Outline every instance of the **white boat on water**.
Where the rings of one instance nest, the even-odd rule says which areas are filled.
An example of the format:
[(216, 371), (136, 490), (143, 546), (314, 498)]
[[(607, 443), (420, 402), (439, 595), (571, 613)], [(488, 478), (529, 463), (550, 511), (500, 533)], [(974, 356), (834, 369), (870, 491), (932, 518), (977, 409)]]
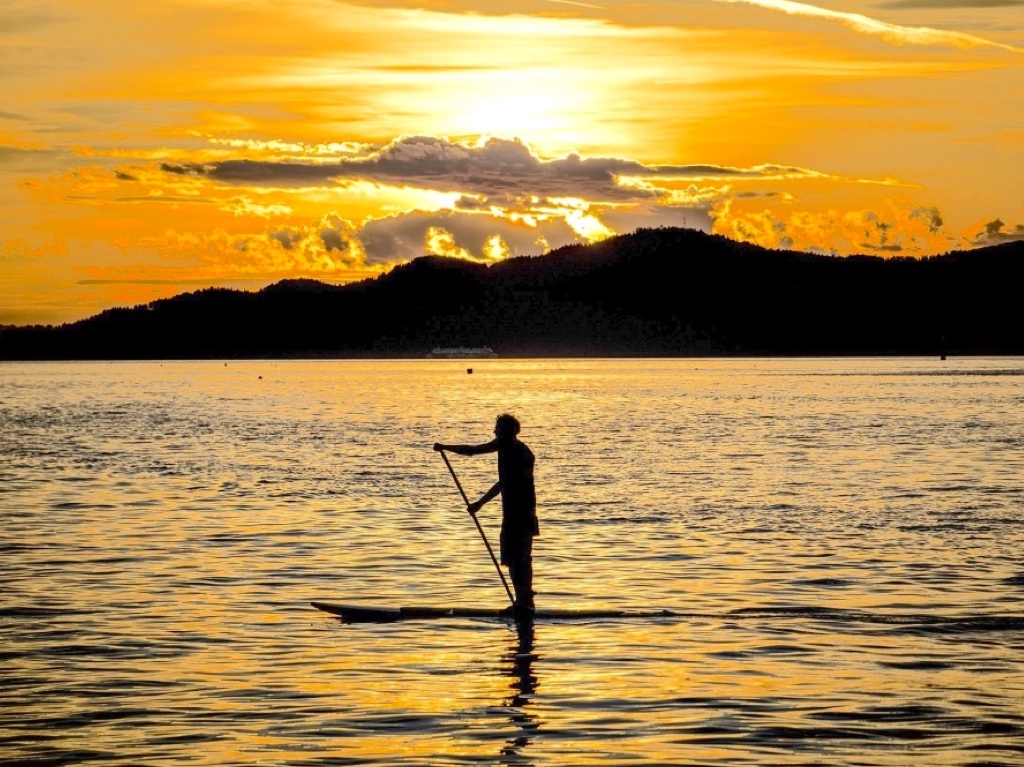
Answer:
[(431, 358), (454, 359), (461, 358), (496, 358), (498, 355), (489, 347), (435, 347), (426, 357)]

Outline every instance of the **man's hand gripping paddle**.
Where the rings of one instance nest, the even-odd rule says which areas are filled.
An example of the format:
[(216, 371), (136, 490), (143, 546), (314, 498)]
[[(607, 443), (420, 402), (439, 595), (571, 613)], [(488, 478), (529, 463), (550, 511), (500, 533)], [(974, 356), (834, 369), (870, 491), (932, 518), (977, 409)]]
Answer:
[[(499, 575), (510, 602), (514, 607), (515, 603), (514, 597), (506, 579), (495, 556), (492, 548), (475, 514), (469, 513), (474, 522), (487, 549), (491, 559)], [(439, 451), (465, 503), (468, 511), (470, 503), (452, 466), (446, 454), (443, 450)]]

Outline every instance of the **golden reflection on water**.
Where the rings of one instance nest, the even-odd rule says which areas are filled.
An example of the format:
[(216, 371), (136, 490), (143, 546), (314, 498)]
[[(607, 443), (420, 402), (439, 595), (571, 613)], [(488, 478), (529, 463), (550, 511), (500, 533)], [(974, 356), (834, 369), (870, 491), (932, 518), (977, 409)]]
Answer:
[[(1020, 614), (1024, 424), (1018, 360), (938, 362), (918, 360), (776, 361), (475, 361), (473, 377), (458, 363), (425, 361), (141, 363), (0, 366), (0, 502), (5, 507), (0, 613), (8, 678), (0, 695), (4, 744), (20, 758), (68, 763), (391, 764), (872, 764), (1009, 762), (1018, 757), (1024, 680), (1019, 629), (986, 629), (976, 618)], [(517, 411), (538, 461), (541, 530), (534, 556), (541, 607), (673, 608), (686, 616), (651, 620), (538, 622), (528, 634), (491, 619), (346, 626), (309, 608), (309, 599), (385, 604), (500, 606), (505, 596), (432, 442), (485, 440), (499, 411)], [(470, 496), (493, 483), (493, 461), (461, 458), (455, 466)], [(492, 542), (497, 540), (497, 505), (480, 514)], [(918, 614), (933, 623), (905, 626), (898, 621)]]

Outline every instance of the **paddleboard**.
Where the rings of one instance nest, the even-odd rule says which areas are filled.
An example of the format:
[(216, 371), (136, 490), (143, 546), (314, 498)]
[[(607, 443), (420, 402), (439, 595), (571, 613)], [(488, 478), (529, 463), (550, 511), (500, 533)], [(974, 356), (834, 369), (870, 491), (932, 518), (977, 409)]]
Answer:
[[(451, 607), (395, 607), (341, 604), (328, 602), (312, 601), (312, 606), (319, 610), (335, 615), (350, 623), (363, 622), (388, 622), (410, 620), (424, 620), (454, 618), (501, 619), (513, 620), (516, 616), (497, 608)], [(669, 610), (638, 611), (611, 609), (537, 609), (532, 616), (533, 620), (561, 620), (565, 621), (625, 618), (649, 618), (672, 617), (678, 614)]]

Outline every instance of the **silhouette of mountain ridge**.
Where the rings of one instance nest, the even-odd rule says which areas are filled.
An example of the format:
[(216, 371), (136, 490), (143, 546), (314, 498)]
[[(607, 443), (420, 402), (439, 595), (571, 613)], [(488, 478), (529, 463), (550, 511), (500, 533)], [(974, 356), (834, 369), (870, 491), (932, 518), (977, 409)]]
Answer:
[(281, 281), (254, 293), (213, 287), (131, 308), (110, 309), (84, 320), (54, 328), (6, 328), (0, 331), (0, 359), (193, 358), (285, 356), (420, 357), (436, 346), (490, 346), (503, 356), (866, 355), (883, 354), (1024, 354), (1024, 323), (1016, 294), (1024, 276), (1024, 241), (924, 258), (823, 255), (792, 251), (774, 251), (693, 230), (666, 228), (641, 230), (593, 244), (564, 246), (541, 256), (515, 257), (489, 265), (439, 256), (423, 256), (377, 277), (341, 286), (305, 279)]

